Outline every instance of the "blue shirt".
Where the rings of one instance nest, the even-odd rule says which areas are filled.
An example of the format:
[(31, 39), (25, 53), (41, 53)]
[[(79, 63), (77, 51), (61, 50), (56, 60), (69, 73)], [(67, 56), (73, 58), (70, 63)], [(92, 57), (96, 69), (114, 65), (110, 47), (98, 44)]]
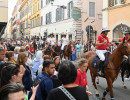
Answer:
[(25, 73), (22, 79), (23, 85), (25, 86), (25, 90), (30, 90), (31, 88), (31, 72), (28, 66), (24, 66), (25, 70), (26, 68)]
[[(47, 97), (51, 89), (53, 89), (53, 82), (51, 78), (48, 74), (46, 74), (44, 71), (42, 74), (40, 74), (36, 77), (36, 80), (35, 80), (36, 81), (37, 79), (41, 79), (41, 81), (40, 83), (36, 95), (39, 98), (38, 100), (46, 100)], [(40, 97), (40, 96), (42, 96)], [(41, 98), (42, 97), (42, 98)]]
[(76, 47), (77, 48), (76, 51), (79, 51), (77, 52), (81, 51), (82, 44), (81, 46), (81, 44), (77, 44)]

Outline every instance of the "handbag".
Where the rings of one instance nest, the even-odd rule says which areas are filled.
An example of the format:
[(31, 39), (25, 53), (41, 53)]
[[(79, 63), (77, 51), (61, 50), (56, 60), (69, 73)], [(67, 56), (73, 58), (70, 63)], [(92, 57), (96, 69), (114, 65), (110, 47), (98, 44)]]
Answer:
[(70, 91), (67, 91), (63, 86), (59, 86), (61, 87), (57, 87), (70, 99), (71, 100), (77, 100), (68, 92)]

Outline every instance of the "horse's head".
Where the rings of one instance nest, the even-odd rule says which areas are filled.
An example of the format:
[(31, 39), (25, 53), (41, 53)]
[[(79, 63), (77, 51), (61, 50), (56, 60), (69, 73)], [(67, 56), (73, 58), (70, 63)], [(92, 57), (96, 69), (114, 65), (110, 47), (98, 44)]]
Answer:
[(124, 37), (122, 44), (121, 42), (121, 46), (122, 54), (128, 56), (128, 62), (130, 65), (130, 44), (129, 43), (130, 39), (126, 41), (125, 42), (125, 38)]

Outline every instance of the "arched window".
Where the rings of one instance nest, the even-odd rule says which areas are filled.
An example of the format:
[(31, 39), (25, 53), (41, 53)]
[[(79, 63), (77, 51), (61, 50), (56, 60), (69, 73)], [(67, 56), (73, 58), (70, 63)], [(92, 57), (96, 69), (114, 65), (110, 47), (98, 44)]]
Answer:
[(120, 38), (123, 38), (123, 32), (126, 30), (130, 30), (130, 26), (129, 28), (127, 25), (119, 25), (115, 27), (113, 31), (113, 40), (118, 42), (122, 39)]

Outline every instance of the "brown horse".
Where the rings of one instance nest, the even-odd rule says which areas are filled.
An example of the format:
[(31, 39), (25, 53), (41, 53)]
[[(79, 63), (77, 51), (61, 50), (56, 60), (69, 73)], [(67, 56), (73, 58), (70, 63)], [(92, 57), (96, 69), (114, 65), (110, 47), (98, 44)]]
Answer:
[(71, 56), (72, 50), (71, 42), (69, 42), (69, 43), (66, 47), (64, 53), (64, 58), (67, 59), (68, 57), (68, 61), (69, 60)]
[[(119, 73), (120, 69), (120, 65), (124, 55), (127, 55), (128, 56), (128, 60), (130, 64), (130, 45), (127, 40), (127, 42), (125, 42), (125, 38), (122, 43), (120, 43), (116, 49), (111, 53), (113, 54), (110, 54), (109, 59), (108, 65), (104, 68), (104, 76), (100, 76), (100, 77), (104, 77), (106, 79), (108, 87), (107, 85), (107, 87), (103, 94), (102, 100), (106, 100), (105, 97), (106, 96), (108, 91), (110, 91), (111, 100), (114, 100), (114, 96), (112, 88), (112, 85), (114, 81), (117, 77)], [(88, 59), (88, 67), (90, 70), (90, 72), (93, 84), (95, 88), (96, 94), (96, 96), (100, 97), (99, 96), (99, 95), (96, 84), (95, 85), (95, 80), (98, 75), (97, 74), (98, 69), (92, 67), (91, 64), (93, 60), (94, 56), (95, 58), (96, 53), (92, 51), (90, 51), (83, 55), (84, 58)]]
[(61, 60), (62, 58), (61, 46), (55, 46), (54, 49), (53, 57), (58, 56), (60, 56)]

